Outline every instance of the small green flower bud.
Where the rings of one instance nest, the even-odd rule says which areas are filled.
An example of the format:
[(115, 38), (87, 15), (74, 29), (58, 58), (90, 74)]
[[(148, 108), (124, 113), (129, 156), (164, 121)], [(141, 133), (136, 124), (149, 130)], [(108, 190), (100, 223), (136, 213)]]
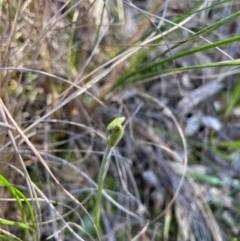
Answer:
[(110, 148), (111, 148), (115, 147), (122, 137), (124, 133), (124, 129), (121, 124), (124, 122), (125, 118), (126, 117), (119, 117), (110, 122), (109, 125), (107, 127), (107, 143)]

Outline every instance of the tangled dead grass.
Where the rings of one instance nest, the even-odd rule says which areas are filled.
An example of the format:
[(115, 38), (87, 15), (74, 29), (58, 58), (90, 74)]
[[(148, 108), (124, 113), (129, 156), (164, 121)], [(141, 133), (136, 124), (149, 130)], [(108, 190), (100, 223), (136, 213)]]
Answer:
[[(29, 197), (37, 219), (36, 240), (78, 240), (94, 240), (96, 236), (93, 225), (89, 222), (94, 206), (100, 160), (106, 145), (105, 138), (105, 128), (114, 116), (126, 116), (125, 135), (115, 150), (103, 194), (104, 198), (102, 213), (103, 236), (98, 240), (204, 240), (208, 241), (237, 240), (240, 235), (239, 218), (239, 154), (236, 147), (239, 136), (239, 109), (236, 104), (239, 99), (238, 67), (228, 68), (224, 67), (191, 69), (182, 73), (173, 72), (161, 75), (164, 68), (160, 65), (158, 76), (147, 76), (150, 69), (143, 70), (147, 64), (157, 62), (157, 56), (165, 52), (164, 58), (172, 56), (195, 46), (196, 37), (187, 36), (189, 32), (196, 32), (231, 14), (239, 13), (239, 4), (231, 0), (221, 5), (202, 1), (200, 8), (205, 9), (185, 17), (194, 4), (174, 0), (158, 3), (154, 1), (72, 1), (68, 0), (48, 1), (12, 1), (1, 2), (0, 129), (0, 157), (1, 174)], [(238, 44), (234, 43), (219, 50), (213, 49), (172, 61), (167, 68), (187, 67), (204, 62), (205, 64), (239, 58)], [(204, 32), (196, 44), (205, 44), (205, 38), (214, 42), (240, 33), (237, 19), (231, 23), (224, 24), (214, 32)], [(1, 188), (1, 200), (0, 217), (21, 222), (21, 214), (7, 189)], [(24, 241), (24, 235), (21, 229), (2, 224), (1, 234), (14, 236)], [(171, 29), (164, 23), (185, 16)], [(30, 233), (26, 240), (33, 240), (34, 235)], [(231, 98), (237, 99), (232, 103)]]

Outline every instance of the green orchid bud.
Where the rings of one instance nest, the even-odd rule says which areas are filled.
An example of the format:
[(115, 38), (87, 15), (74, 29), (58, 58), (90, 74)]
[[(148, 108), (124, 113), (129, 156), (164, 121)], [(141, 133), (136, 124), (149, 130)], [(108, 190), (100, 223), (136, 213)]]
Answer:
[(111, 121), (107, 127), (107, 143), (110, 148), (112, 148), (116, 146), (117, 144), (121, 139), (124, 133), (124, 129), (122, 125), (125, 119), (125, 117), (117, 117), (119, 118), (115, 118), (112, 122)]

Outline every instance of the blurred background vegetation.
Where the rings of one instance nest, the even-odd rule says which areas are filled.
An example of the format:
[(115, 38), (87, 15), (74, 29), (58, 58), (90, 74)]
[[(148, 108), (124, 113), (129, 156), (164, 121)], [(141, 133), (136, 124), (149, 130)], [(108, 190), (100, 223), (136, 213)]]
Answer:
[[(0, 27), (0, 137), (0, 240), (78, 240), (211, 241), (239, 241), (240, 233), (240, 100), (240, 57), (240, 2), (236, 0), (198, 0), (194, 1), (174, 0), (159, 1), (153, 0), (34, 0), (30, 1), (16, 0), (1, 0), (0, 5), (1, 22)], [(92, 222), (97, 190), (97, 179), (102, 158), (106, 145), (106, 125), (117, 116), (125, 116), (125, 134), (111, 156), (111, 162), (104, 186), (101, 214), (101, 231), (98, 236)]]

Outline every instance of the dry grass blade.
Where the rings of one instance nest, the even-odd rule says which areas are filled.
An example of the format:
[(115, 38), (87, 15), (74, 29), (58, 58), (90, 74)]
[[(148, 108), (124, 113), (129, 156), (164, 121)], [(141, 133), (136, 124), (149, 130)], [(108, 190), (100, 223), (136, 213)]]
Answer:
[(181, 178), (175, 193), (172, 199), (167, 206), (166, 210), (157, 216), (159, 217), (155, 218), (157, 219), (163, 215), (170, 206), (172, 206), (175, 200), (179, 193), (184, 182), (184, 179), (186, 174), (186, 170), (188, 162), (187, 151), (187, 145), (186, 141), (185, 136), (182, 129), (177, 120), (170, 110), (163, 104), (158, 100), (146, 94), (142, 93), (140, 95), (153, 101), (163, 108), (164, 110), (164, 114), (171, 118), (176, 126), (180, 136), (183, 144), (184, 154), (183, 162), (184, 164), (183, 172), (181, 176)]
[[(28, 139), (26, 136), (19, 127), (10, 114), (3, 103), (1, 99), (0, 102), (7, 116), (12, 123), (16, 130), (26, 143), (30, 149), (42, 164), (44, 167), (48, 172), (53, 179), (61, 189), (77, 204), (75, 205), (79, 205), (89, 218), (96, 231), (97, 235), (98, 233), (98, 232), (94, 223), (91, 217), (87, 211), (81, 203), (71, 194), (65, 189), (55, 177), (44, 160), (36, 149)], [(68, 227), (71, 231), (71, 227), (69, 226)], [(98, 238), (100, 241), (100, 238), (98, 234)]]
[[(8, 130), (8, 134), (9, 136), (15, 151), (17, 158), (20, 163), (21, 166), (24, 171), (31, 199), (33, 200), (37, 200), (37, 195), (35, 190), (34, 190), (32, 182), (30, 177), (27, 171), (25, 164), (17, 146), (16, 141), (15, 143), (14, 137), (11, 131), (12, 130)], [(3, 119), (6, 124), (8, 124), (7, 119), (5, 115), (6, 114), (10, 120), (9, 116), (11, 117), (10, 113), (7, 110), (1, 98), (0, 100), (0, 112)], [(35, 208), (35, 211), (37, 215), (39, 218), (38, 223), (42, 222), (41, 221), (41, 217), (40, 206), (38, 202), (37, 201), (32, 203)], [(41, 232), (41, 227), (42, 226), (38, 225), (37, 232), (37, 237), (39, 237)], [(12, 121), (13, 127), (16, 123), (15, 122), (13, 123)], [(16, 125), (15, 128), (17, 131)], [(17, 166), (19, 165), (17, 164), (16, 164)]]
[(7, 230), (0, 229), (0, 233), (4, 234), (7, 238), (8, 237), (13, 238), (13, 239), (19, 241), (23, 241), (21, 239), (11, 233), (6, 231)]
[(179, 240), (187, 241), (188, 240), (194, 241), (196, 240), (195, 238), (189, 222), (188, 215), (186, 208), (185, 208), (178, 202), (176, 202), (175, 205), (175, 212), (178, 225), (179, 230), (178, 237)]
[(209, 231), (210, 230), (214, 241), (222, 241), (223, 239), (221, 232), (215, 218), (214, 217), (212, 212), (205, 200), (205, 199), (198, 186), (198, 185), (193, 182), (191, 184), (193, 187), (195, 192), (198, 197), (196, 200), (198, 207), (200, 210), (208, 227)]

